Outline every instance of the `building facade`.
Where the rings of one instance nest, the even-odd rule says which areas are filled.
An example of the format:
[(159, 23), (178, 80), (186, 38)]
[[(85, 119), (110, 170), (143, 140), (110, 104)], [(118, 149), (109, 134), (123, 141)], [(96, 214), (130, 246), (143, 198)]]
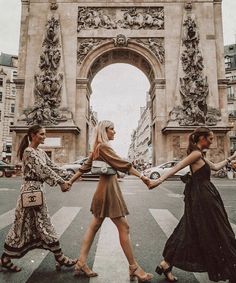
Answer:
[(97, 1), (53, 0), (22, 0), (21, 31), (19, 53), (19, 65), (17, 82), (17, 117), (13, 127), (14, 135), (13, 151), (15, 156), (17, 145), (29, 126), (36, 123), (42, 123), (46, 128), (48, 136), (55, 140), (55, 144), (51, 143), (51, 151), (57, 150), (54, 161), (60, 163), (71, 162), (79, 156), (88, 155), (89, 132), (89, 115), (90, 97), (92, 92), (91, 83), (94, 77), (102, 68), (115, 63), (127, 63), (140, 69), (147, 77), (150, 83), (151, 125), (153, 151), (152, 155), (153, 165), (175, 158), (182, 158), (186, 152), (186, 136), (199, 125), (211, 126), (216, 136), (216, 142), (210, 152), (210, 157), (216, 161), (225, 157), (229, 153), (228, 142), (227, 84), (225, 77), (221, 0), (201, 0), (183, 1), (177, 0), (121, 1), (117, 0), (111, 1), (101, 0)]
[(141, 165), (148, 164), (152, 163), (152, 153), (151, 132), (151, 108), (150, 110), (151, 103), (149, 94), (147, 92), (146, 99), (146, 104), (144, 107), (140, 107), (140, 117), (138, 121), (138, 125), (137, 127), (133, 132), (131, 136), (131, 143), (129, 148), (128, 157), (130, 160), (134, 162), (134, 164)]
[(233, 127), (231, 131), (229, 132), (230, 140), (230, 147), (231, 153), (235, 151), (236, 151), (236, 44), (233, 44), (225, 46), (224, 51), (225, 49), (225, 65), (226, 77), (228, 80), (227, 95), (228, 103), (229, 125)]
[(17, 78), (17, 72), (18, 58), (17, 56), (3, 53), (0, 53), (0, 159), (11, 163), (12, 155), (12, 133), (10, 132), (10, 128), (14, 123), (15, 112), (16, 94), (16, 86), (13, 80)]

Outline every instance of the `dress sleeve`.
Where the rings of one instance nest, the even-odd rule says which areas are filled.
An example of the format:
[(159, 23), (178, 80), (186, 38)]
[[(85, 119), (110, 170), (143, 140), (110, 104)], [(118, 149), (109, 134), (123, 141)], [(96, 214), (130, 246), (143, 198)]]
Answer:
[(93, 155), (91, 152), (88, 158), (79, 169), (80, 172), (82, 173), (86, 173), (91, 171), (92, 163), (93, 159)]
[(99, 147), (99, 155), (102, 160), (106, 162), (114, 168), (115, 170), (120, 171), (125, 173), (129, 171), (132, 166), (133, 165), (129, 162), (125, 160), (124, 160), (116, 154), (114, 150), (109, 146), (105, 144), (101, 144)]
[(45, 155), (46, 161), (47, 166), (48, 166), (57, 174), (62, 178), (65, 180), (69, 180), (73, 175), (73, 173), (68, 173), (67, 170), (60, 168), (58, 165), (51, 161), (51, 160), (47, 154), (47, 153), (43, 151), (44, 155)]
[(51, 186), (55, 186), (58, 184), (63, 184), (65, 181), (55, 172), (50, 168), (47, 164), (35, 151), (35, 150), (27, 148), (24, 152), (23, 156), (24, 162), (26, 167), (28, 167), (28, 171), (31, 171), (35, 175), (41, 180), (45, 182), (49, 185)]

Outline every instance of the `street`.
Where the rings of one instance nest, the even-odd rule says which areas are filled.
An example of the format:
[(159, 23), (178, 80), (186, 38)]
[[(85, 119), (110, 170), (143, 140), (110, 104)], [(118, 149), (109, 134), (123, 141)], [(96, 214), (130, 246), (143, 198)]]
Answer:
[[(183, 212), (183, 194), (184, 184), (180, 181), (174, 180), (166, 181), (158, 188), (148, 191), (143, 183), (135, 177), (128, 176), (120, 181), (121, 188), (130, 213), (128, 219), (135, 256), (138, 262), (145, 270), (154, 274), (153, 282), (165, 282), (164, 276), (160, 276), (155, 273), (156, 266), (162, 258), (162, 251), (167, 239), (175, 227)], [(29, 252), (23, 259), (13, 261), (22, 268), (22, 272), (14, 274), (7, 272), (0, 272), (0, 282), (34, 283), (53, 282), (62, 283), (66, 282), (117, 283), (129, 283), (128, 270), (128, 264), (119, 245), (117, 230), (108, 218), (103, 224), (96, 237), (89, 254), (88, 265), (99, 273), (99, 277), (90, 279), (83, 277), (77, 278), (73, 277), (73, 269), (64, 269), (58, 273), (55, 269), (54, 255), (44, 250), (36, 250)], [(62, 193), (59, 186), (51, 188), (46, 186), (46, 195), (48, 207), (53, 222), (59, 235), (62, 248), (65, 254), (73, 258), (78, 257), (83, 236), (91, 218), (90, 204), (97, 182), (93, 181), (82, 181), (74, 184), (70, 192)], [(14, 218), (14, 210), (21, 183), (21, 177), (0, 178), (0, 250), (2, 251), (5, 237)], [(235, 180), (226, 179), (213, 179), (212, 181), (219, 190), (225, 205), (230, 221), (236, 233), (236, 195)], [(173, 272), (178, 278), (180, 283), (210, 282), (206, 274), (190, 273), (174, 268)]]

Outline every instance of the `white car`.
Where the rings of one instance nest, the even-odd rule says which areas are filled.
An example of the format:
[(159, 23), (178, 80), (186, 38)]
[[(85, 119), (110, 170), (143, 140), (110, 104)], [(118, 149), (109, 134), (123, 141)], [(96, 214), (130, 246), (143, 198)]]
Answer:
[[(78, 160), (77, 160), (70, 164), (66, 164), (60, 167), (63, 169), (67, 170), (67, 172), (69, 172), (73, 174), (75, 174), (83, 164), (88, 158), (89, 157), (85, 157)], [(93, 174), (90, 172), (86, 173), (84, 173), (83, 176), (85, 178), (99, 178), (99, 175)], [(123, 178), (125, 177), (125, 173), (121, 172), (117, 172), (118, 179), (119, 178)]]
[[(149, 178), (152, 179), (156, 179), (163, 175), (163, 174), (167, 172), (176, 165), (179, 161), (180, 160), (172, 160), (174, 161), (169, 161), (160, 165), (153, 167), (147, 169), (143, 171), (143, 174)], [(177, 172), (174, 176), (182, 176), (189, 172), (190, 172), (190, 168), (191, 167), (187, 166), (186, 167)]]

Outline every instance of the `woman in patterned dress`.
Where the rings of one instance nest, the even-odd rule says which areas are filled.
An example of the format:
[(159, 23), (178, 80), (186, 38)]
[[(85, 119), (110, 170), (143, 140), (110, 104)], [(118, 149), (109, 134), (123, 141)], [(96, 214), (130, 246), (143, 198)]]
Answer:
[[(88, 277), (93, 277), (99, 275), (91, 270), (90, 270), (86, 263), (89, 251), (97, 231), (102, 224), (105, 217), (109, 217), (117, 227), (121, 246), (129, 263), (129, 274), (132, 281), (136, 276), (141, 282), (148, 282), (152, 279), (153, 275), (144, 271), (138, 264), (134, 257), (131, 243), (129, 235), (129, 226), (126, 217), (129, 213), (122, 195), (118, 182), (116, 173), (115, 175), (101, 175), (91, 205), (91, 211), (93, 215), (93, 218), (85, 234), (80, 252), (80, 256), (75, 267), (75, 275), (78, 276), (83, 273)], [(91, 170), (92, 162), (94, 160), (104, 161), (118, 171), (127, 172), (140, 178), (145, 184), (149, 184), (149, 179), (145, 177), (133, 167), (131, 163), (121, 159), (108, 144), (109, 140), (113, 140), (115, 132), (113, 123), (109, 121), (100, 121), (95, 130), (95, 138), (93, 146), (93, 150), (88, 159), (75, 175), (69, 181), (71, 184), (82, 175), (82, 174)]]
[[(21, 194), (17, 200), (17, 204), (15, 212), (15, 220), (6, 237), (4, 247), (4, 251), (1, 257), (0, 266), (5, 268), (10, 271), (15, 272), (21, 271), (21, 268), (13, 264), (11, 260), (13, 258), (21, 258), (30, 250), (37, 248), (47, 249), (54, 253), (54, 254), (58, 271), (62, 265), (69, 267), (74, 265), (75, 261), (67, 257), (62, 253), (59, 241), (49, 215), (45, 197), (43, 196), (43, 203), (40, 207), (22, 208)], [(43, 144), (46, 137), (46, 133), (44, 128), (38, 125), (34, 125), (28, 129), (28, 132), (22, 140), (18, 150), (18, 156), (23, 162), (23, 171), (24, 179), (21, 188), (21, 193), (31, 191), (33, 186), (34, 190), (43, 190), (43, 184), (45, 181), (48, 185), (53, 186), (60, 185), (62, 191), (67, 191), (69, 188), (68, 182), (63, 180), (69, 177), (67, 172), (60, 169), (57, 165), (52, 162), (44, 151), (38, 148), (38, 144)]]

